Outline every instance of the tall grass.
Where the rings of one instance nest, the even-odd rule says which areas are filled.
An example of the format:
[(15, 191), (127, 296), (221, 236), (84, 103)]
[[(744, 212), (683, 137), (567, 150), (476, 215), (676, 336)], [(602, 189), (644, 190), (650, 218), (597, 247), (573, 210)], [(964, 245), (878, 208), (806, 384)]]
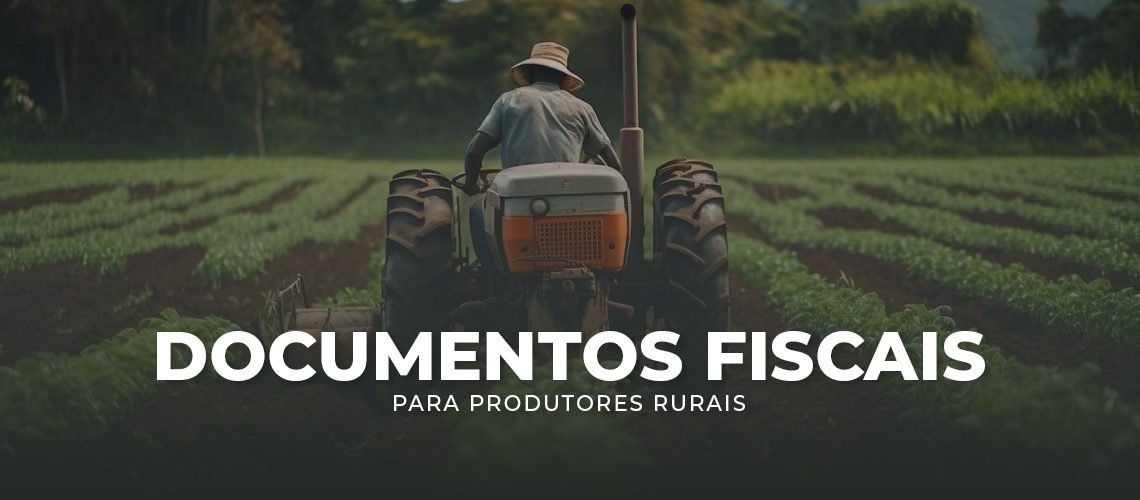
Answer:
[(1053, 83), (956, 68), (943, 68), (904, 61), (888, 63), (865, 63), (827, 66), (790, 62), (767, 62), (754, 64), (722, 88), (702, 113), (701, 128), (708, 137), (737, 143), (792, 142), (875, 141), (915, 146), (922, 150), (940, 142), (961, 144), (974, 141), (991, 145), (1001, 142), (1062, 142), (1094, 148), (1108, 140), (1127, 144), (1140, 133), (1140, 88), (1134, 80), (1116, 78), (1103, 71), (1065, 82)]

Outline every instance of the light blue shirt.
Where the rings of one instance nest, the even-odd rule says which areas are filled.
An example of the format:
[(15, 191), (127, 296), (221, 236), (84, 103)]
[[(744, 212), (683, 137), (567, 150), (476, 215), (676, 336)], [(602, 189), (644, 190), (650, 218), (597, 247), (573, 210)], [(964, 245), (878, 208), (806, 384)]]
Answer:
[(584, 152), (587, 158), (597, 155), (610, 141), (592, 107), (555, 84), (546, 82), (536, 82), (531, 85), (517, 88), (502, 94), (496, 101), (478, 130), (500, 140), (502, 167), (507, 168), (520, 165), (555, 162), (579, 163)]

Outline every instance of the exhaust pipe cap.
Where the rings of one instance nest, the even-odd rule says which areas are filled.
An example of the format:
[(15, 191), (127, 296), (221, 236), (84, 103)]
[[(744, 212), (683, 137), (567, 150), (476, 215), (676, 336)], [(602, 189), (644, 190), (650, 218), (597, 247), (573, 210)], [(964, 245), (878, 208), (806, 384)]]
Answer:
[(636, 10), (634, 6), (630, 3), (626, 3), (621, 6), (620, 11), (621, 16), (625, 19), (629, 20), (633, 19), (636, 15)]

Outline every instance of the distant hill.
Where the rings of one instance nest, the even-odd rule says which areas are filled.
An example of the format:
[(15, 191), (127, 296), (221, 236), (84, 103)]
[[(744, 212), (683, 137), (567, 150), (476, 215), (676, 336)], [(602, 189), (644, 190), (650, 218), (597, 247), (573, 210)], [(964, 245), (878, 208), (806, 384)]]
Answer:
[[(985, 30), (988, 43), (1001, 62), (1002, 66), (1009, 70), (1031, 72), (1041, 65), (1042, 54), (1035, 48), (1036, 24), (1036, 12), (1046, 4), (1046, 0), (965, 0), (981, 8), (986, 25)], [(1063, 4), (1068, 11), (1092, 16), (1099, 12), (1111, 0), (1068, 0)], [(895, 2), (901, 0), (859, 0), (862, 6)], [(773, 4), (787, 6), (792, 0), (772, 0)]]

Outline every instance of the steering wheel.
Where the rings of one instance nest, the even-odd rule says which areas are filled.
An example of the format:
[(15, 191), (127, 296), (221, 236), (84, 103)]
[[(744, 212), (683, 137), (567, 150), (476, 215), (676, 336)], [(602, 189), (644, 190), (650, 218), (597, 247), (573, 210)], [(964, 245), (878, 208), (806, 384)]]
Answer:
[[(502, 168), (492, 168), (490, 169), (482, 169), (479, 173), (478, 179), (475, 180), (479, 192), (485, 191), (490, 186), (490, 176), (501, 172)], [(468, 173), (464, 172), (453, 177), (451, 180), (452, 185), (467, 193), (468, 184), (469, 180), (466, 179)]]

